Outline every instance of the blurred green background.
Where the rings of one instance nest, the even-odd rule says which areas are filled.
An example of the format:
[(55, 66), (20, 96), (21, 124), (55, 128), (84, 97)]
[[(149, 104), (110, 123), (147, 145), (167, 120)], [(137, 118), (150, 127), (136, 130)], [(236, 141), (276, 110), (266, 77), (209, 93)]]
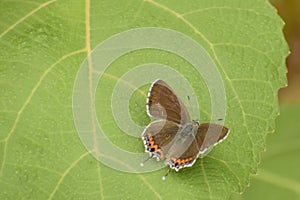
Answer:
[(242, 195), (236, 194), (232, 195), (232, 200), (248, 200), (257, 199), (255, 200), (265, 199), (280, 200), (285, 199), (292, 200), (300, 199), (300, 121), (300, 62), (300, 0), (273, 0), (272, 3), (277, 10), (279, 14), (286, 24), (283, 31), (290, 48), (291, 53), (287, 59), (288, 75), (287, 73), (288, 85), (286, 88), (282, 88), (279, 92), (279, 99), (281, 114), (276, 121), (276, 132), (268, 135), (267, 140), (266, 152), (261, 154), (262, 159), (257, 175), (252, 175), (250, 181), (250, 185)]

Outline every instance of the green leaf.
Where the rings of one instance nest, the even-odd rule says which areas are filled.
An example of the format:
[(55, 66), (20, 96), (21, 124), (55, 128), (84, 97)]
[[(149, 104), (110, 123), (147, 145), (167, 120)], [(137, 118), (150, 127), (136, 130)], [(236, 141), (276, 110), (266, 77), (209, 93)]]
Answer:
[[(1, 102), (0, 107), (0, 199), (63, 199), (67, 198), (86, 199), (188, 199), (192, 198), (209, 199), (226, 199), (234, 192), (242, 192), (248, 184), (250, 174), (256, 172), (260, 157), (260, 153), (265, 147), (265, 138), (267, 134), (274, 131), (274, 121), (278, 114), (277, 101), (277, 90), (286, 84), (285, 73), (285, 60), (288, 50), (282, 34), (283, 23), (269, 3), (261, 0), (249, 1), (199, 1), (173, 1), (155, 1), (151, 0), (139, 1), (128, 0), (120, 1), (51, 1), (0, 1), (0, 74), (1, 78), (0, 87)], [(74, 125), (72, 106), (73, 87), (79, 67), (88, 54), (101, 42), (115, 34), (137, 27), (161, 27), (175, 30), (192, 38), (204, 47), (216, 64), (222, 76), (226, 88), (227, 110), (225, 124), (231, 131), (229, 137), (219, 145), (204, 159), (198, 159), (193, 167), (183, 169), (178, 173), (172, 171), (165, 182), (160, 179), (167, 168), (147, 174), (133, 174), (120, 172), (109, 167), (96, 160), (85, 148), (79, 137)], [(195, 69), (183, 58), (168, 52), (152, 49), (147, 49), (126, 54), (113, 62), (105, 72), (97, 89), (96, 100), (97, 117), (105, 117), (102, 127), (108, 137), (114, 144), (127, 151), (140, 153), (144, 151), (142, 140), (128, 135), (119, 129), (113, 118), (110, 101), (114, 85), (125, 74), (138, 65), (148, 63), (160, 63), (170, 66), (178, 71), (188, 80), (195, 90), (200, 106), (201, 121), (209, 121), (211, 116), (211, 104), (208, 90), (204, 82)], [(146, 84), (134, 93), (130, 99), (129, 111), (137, 124), (145, 126), (149, 121), (145, 109), (146, 93), (149, 86)], [(190, 110), (194, 116), (199, 110)]]
[(252, 176), (250, 187), (246, 191), (242, 196), (234, 195), (232, 199), (274, 199), (300, 199), (300, 179), (299, 170), (300, 160), (299, 156), (300, 150), (299, 146), (300, 140), (299, 132), (300, 128), (299, 120), (300, 106), (298, 105), (283, 105), (281, 108), (281, 114), (276, 121), (277, 130), (274, 134), (270, 134), (267, 138), (267, 151), (262, 154), (262, 163), (260, 164), (260, 168), (257, 175)]

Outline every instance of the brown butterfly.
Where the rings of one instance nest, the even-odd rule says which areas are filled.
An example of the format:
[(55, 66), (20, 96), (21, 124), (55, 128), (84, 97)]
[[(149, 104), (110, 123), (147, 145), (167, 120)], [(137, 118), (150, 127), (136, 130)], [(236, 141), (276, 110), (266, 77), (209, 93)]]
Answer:
[(151, 86), (148, 94), (147, 103), (147, 112), (150, 117), (160, 118), (159, 119), (150, 123), (143, 131), (142, 136), (146, 150), (145, 151), (149, 153), (149, 159), (155, 157), (158, 161), (162, 159), (166, 159), (166, 161), (170, 166), (170, 168), (178, 171), (182, 168), (192, 166), (200, 155), (202, 157), (212, 149), (212, 147), (224, 140), (227, 136), (229, 132), (229, 129), (221, 125), (208, 123), (199, 124), (199, 121), (195, 120), (191, 120), (187, 109), (181, 100), (174, 92), (171, 87), (161, 80), (156, 80)]

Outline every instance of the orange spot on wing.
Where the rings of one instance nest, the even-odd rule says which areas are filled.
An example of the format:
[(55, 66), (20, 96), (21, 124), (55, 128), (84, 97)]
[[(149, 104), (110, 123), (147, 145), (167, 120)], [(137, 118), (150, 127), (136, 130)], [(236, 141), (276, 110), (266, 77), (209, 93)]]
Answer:
[(174, 164), (175, 166), (175, 164), (180, 165), (187, 163), (193, 160), (193, 159), (191, 156), (190, 158), (182, 159), (171, 158), (168, 160), (172, 160)]
[(163, 156), (163, 152), (162, 151), (157, 144), (155, 144), (154, 138), (152, 136), (150, 132), (148, 134), (149, 145), (151, 149), (154, 148), (154, 152), (159, 152), (160, 154), (160, 158), (164, 157)]

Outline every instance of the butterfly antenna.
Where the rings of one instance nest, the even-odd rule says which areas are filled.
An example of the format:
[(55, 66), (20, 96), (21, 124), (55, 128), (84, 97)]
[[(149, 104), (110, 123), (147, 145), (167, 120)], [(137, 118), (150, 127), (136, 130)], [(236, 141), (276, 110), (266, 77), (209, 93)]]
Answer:
[(212, 122), (221, 121), (225, 120), (223, 118), (220, 118), (212, 120)]
[(164, 176), (162, 176), (162, 180), (166, 180), (166, 178), (170, 172), (170, 167)]
[(140, 163), (140, 166), (143, 167), (146, 162), (152, 158), (150, 157), (149, 156), (146, 160)]
[[(189, 104), (190, 109), (193, 111), (191, 101), (191, 99), (189, 95), (187, 97)], [(193, 122), (199, 125), (199, 121), (197, 118), (196, 120), (192, 120)], [(196, 115), (195, 114), (195, 116), (196, 116)]]
[(189, 95), (187, 97), (189, 104), (190, 108), (192, 106), (191, 103), (191, 99)]

